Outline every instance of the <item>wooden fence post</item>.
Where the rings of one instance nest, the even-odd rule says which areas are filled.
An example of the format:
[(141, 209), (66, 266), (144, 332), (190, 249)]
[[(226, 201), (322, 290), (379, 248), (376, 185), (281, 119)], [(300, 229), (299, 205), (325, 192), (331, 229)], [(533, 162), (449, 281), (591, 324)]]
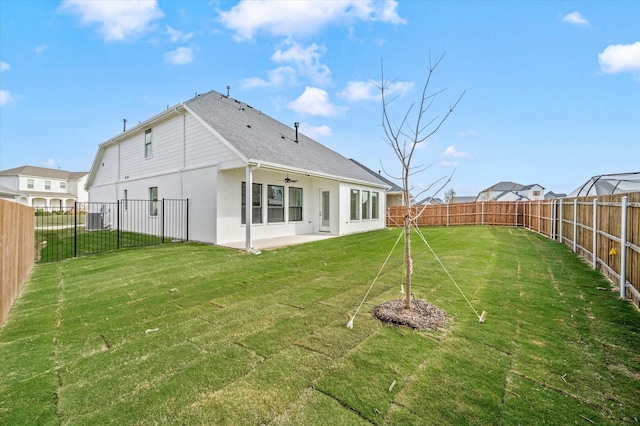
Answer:
[(574, 214), (573, 225), (573, 253), (577, 252), (577, 210), (578, 200), (576, 197), (574, 200), (573, 216)]
[(593, 222), (592, 231), (593, 235), (592, 246), (592, 266), (594, 270), (597, 269), (597, 235), (598, 231), (597, 226), (597, 198), (594, 198), (593, 203)]
[(621, 203), (621, 224), (620, 247), (620, 298), (625, 300), (626, 296), (626, 265), (627, 243), (627, 207), (628, 197), (624, 196)]
[(559, 206), (559, 242), (563, 244), (563, 199), (560, 199)]

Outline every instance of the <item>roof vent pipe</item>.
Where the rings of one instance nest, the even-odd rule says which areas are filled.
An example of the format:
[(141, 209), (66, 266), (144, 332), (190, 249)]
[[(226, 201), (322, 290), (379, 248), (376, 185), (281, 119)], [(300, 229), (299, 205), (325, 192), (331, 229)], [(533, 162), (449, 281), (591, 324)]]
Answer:
[(227, 90), (227, 98), (231, 97), (230, 96), (230, 86), (228, 85), (226, 86)]
[(127, 131), (126, 130), (126, 126), (127, 120), (125, 117), (123, 120), (123, 132)]
[(294, 124), (295, 130), (295, 142), (298, 143), (299, 143), (299, 136), (298, 134), (299, 122), (295, 122)]

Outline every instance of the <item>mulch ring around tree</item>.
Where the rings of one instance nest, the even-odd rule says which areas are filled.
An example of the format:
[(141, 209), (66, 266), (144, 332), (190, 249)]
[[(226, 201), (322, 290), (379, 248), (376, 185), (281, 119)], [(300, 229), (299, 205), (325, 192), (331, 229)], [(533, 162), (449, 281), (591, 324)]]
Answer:
[(399, 299), (381, 303), (373, 309), (373, 316), (385, 323), (396, 326), (406, 326), (418, 330), (438, 330), (444, 326), (446, 322), (446, 316), (445, 312), (434, 305), (424, 301), (412, 299), (412, 310), (405, 309), (405, 299)]

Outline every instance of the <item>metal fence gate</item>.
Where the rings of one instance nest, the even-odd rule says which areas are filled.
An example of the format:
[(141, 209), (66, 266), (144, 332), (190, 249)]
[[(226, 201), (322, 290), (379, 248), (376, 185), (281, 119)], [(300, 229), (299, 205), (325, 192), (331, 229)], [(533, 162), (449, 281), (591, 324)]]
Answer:
[(37, 207), (35, 213), (34, 258), (36, 262), (58, 261), (67, 258), (116, 250), (123, 248), (161, 244), (169, 242), (188, 241), (188, 226), (189, 206), (188, 199), (162, 199), (160, 200), (120, 200), (116, 202), (76, 202), (73, 207)]

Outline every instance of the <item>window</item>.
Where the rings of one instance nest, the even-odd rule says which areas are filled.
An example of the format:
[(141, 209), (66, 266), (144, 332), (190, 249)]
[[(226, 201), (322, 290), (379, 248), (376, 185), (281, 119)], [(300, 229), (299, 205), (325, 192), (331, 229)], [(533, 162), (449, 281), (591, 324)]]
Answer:
[(157, 216), (158, 211), (157, 207), (158, 195), (158, 188), (156, 187), (150, 187), (149, 190), (149, 215), (152, 216)]
[(378, 203), (379, 199), (379, 193), (377, 192), (372, 192), (371, 195), (371, 215), (372, 219), (379, 219), (379, 207)]
[(34, 187), (34, 179), (27, 179), (27, 188), (29, 189), (33, 189)]
[(361, 207), (362, 213), (361, 215), (362, 219), (369, 219), (370, 217), (369, 211), (370, 207), (370, 202), (369, 198), (370, 192), (368, 191), (362, 191), (362, 202)]
[(66, 182), (60, 182), (60, 189), (66, 189)]
[(359, 220), (359, 210), (360, 206), (359, 205), (360, 191), (356, 189), (352, 189), (351, 191), (350, 198), (350, 219), (353, 220)]
[(531, 191), (533, 192), (533, 196), (535, 197), (539, 197), (540, 195), (540, 191)]
[(129, 190), (125, 189), (123, 191), (123, 206), (125, 210), (128, 209), (128, 191)]
[(302, 221), (303, 219), (302, 214), (303, 192), (302, 188), (289, 187), (289, 221)]
[(272, 185), (268, 185), (268, 223), (273, 223), (284, 222), (284, 186)]
[(47, 180), (45, 182), (45, 190), (50, 190), (51, 188), (51, 181)]
[[(262, 184), (252, 183), (252, 223), (262, 223)], [(241, 223), (246, 225), (246, 182), (242, 182), (241, 199)]]
[(151, 129), (149, 129), (145, 131), (145, 141), (144, 154), (145, 158), (149, 158), (152, 157), (152, 134)]

